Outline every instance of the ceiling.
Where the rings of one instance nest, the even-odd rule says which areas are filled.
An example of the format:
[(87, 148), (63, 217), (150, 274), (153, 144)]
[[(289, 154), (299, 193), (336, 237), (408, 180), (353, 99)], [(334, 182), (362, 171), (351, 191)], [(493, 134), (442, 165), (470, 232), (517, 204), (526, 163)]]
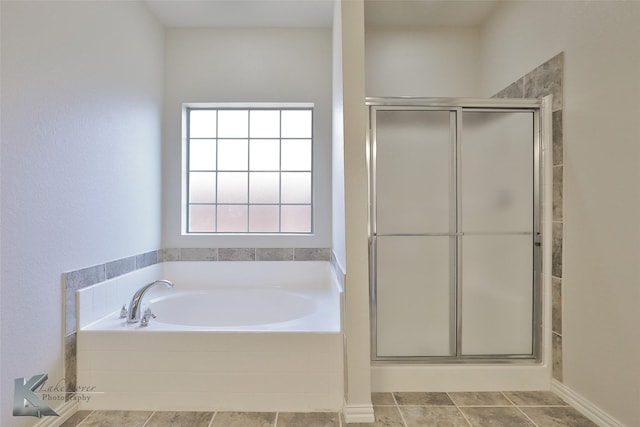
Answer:
[(146, 0), (147, 5), (162, 24), (168, 27), (331, 27), (333, 14), (333, 2), (329, 0)]
[[(328, 27), (332, 26), (333, 0), (146, 0), (147, 5), (162, 24), (168, 27)], [(420, 27), (471, 26), (480, 25), (491, 13), (499, 1), (495, 0), (365, 0), (365, 23), (370, 26)]]
[(367, 26), (402, 27), (466, 27), (477, 26), (483, 23), (490, 15), (499, 2), (494, 0), (367, 0), (365, 10), (365, 21)]

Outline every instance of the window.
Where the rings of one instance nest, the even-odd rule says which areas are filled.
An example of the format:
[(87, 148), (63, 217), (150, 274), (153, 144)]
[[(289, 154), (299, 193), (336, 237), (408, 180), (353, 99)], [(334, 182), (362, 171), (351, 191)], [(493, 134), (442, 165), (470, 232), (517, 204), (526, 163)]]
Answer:
[(227, 104), (220, 106), (206, 106), (190, 105), (186, 107), (186, 125), (187, 159), (186, 190), (187, 198), (186, 215), (187, 233), (271, 233), (310, 234), (312, 230), (312, 214), (313, 184), (312, 174), (313, 106), (309, 104), (296, 104), (242, 107)]

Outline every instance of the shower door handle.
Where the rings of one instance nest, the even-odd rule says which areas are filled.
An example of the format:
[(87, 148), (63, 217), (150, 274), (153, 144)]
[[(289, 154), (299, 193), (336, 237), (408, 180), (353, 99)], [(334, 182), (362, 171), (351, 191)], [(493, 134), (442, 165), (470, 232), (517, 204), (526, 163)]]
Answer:
[(540, 247), (541, 245), (541, 233), (540, 231), (536, 231), (535, 236), (534, 242), (534, 246)]

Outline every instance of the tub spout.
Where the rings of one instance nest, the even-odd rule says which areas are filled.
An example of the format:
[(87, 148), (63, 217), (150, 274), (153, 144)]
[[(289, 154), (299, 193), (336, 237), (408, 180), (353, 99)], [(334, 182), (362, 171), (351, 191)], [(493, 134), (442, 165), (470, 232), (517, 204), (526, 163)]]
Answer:
[(173, 288), (173, 283), (167, 280), (157, 280), (144, 286), (137, 291), (133, 296), (130, 303), (127, 318), (127, 323), (136, 323), (140, 321), (141, 315), (142, 300), (146, 292), (153, 287), (161, 284), (165, 285), (169, 288)]

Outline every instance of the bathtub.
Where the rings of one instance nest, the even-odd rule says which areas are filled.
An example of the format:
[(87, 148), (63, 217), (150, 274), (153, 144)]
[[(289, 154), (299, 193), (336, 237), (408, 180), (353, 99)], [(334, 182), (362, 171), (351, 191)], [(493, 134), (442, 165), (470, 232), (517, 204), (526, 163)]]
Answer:
[(340, 410), (343, 399), (343, 339), (340, 319), (342, 294), (328, 262), (167, 262), (162, 265), (162, 277), (175, 283), (172, 290), (160, 285), (145, 294), (143, 310), (148, 306), (156, 316), (147, 327), (126, 323), (116, 310), (100, 320), (79, 326), (77, 346), (77, 385), (94, 387), (95, 393), (78, 400), (81, 409), (166, 410), (308, 411)]
[(157, 317), (153, 325), (163, 329), (170, 330), (185, 328), (192, 330), (231, 331), (320, 331), (324, 329), (338, 331), (339, 325), (334, 322), (329, 323), (325, 317), (328, 307), (326, 299), (331, 297), (321, 290), (311, 290), (285, 289), (278, 287), (266, 287), (247, 286), (242, 289), (223, 287), (213, 290), (199, 290), (181, 291), (151, 300), (148, 306)]

